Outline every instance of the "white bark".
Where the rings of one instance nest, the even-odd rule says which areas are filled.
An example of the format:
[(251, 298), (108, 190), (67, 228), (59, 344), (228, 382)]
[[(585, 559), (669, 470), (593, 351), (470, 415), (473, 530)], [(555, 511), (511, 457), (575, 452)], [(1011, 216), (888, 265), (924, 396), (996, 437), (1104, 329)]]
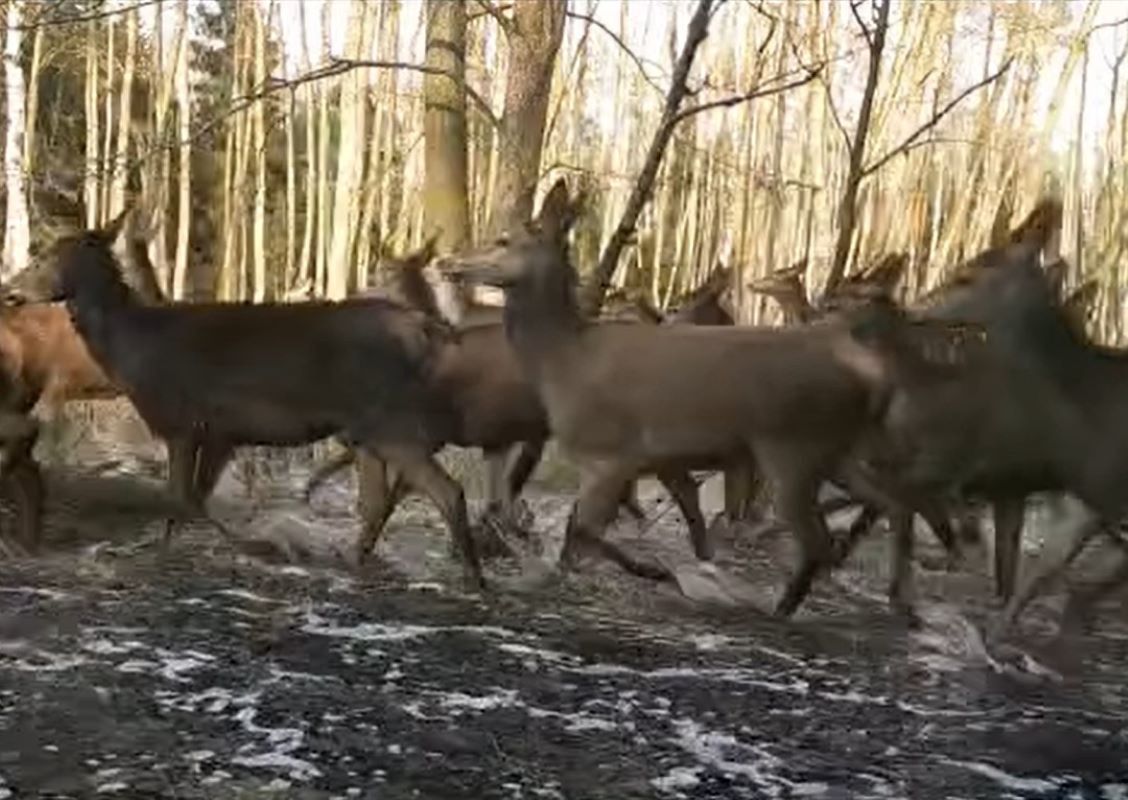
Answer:
[[(179, 150), (179, 176), (178, 231), (173, 284), (173, 298), (180, 301), (184, 297), (187, 279), (190, 221), (191, 216), (190, 121), (191, 101), (188, 71), (188, 48), (183, 39), (178, 51), (176, 82)], [(180, 0), (180, 14), (181, 36), (185, 38), (188, 27), (188, 0)]]
[(137, 8), (127, 11), (126, 24), (126, 48), (123, 67), (119, 108), (119, 117), (117, 138), (108, 214), (109, 218), (114, 218), (124, 209), (128, 167), (128, 152), (132, 119), (132, 94), (138, 22)]
[(7, 7), (4, 57), (7, 112), (4, 159), (7, 201), (3, 261), (4, 275), (10, 275), (28, 266), (30, 239), (25, 174), (23, 158), (25, 130), (25, 93), (24, 76), (19, 61), (19, 56), (23, 33), (20, 29), (23, 3), (16, 0), (9, 0)]

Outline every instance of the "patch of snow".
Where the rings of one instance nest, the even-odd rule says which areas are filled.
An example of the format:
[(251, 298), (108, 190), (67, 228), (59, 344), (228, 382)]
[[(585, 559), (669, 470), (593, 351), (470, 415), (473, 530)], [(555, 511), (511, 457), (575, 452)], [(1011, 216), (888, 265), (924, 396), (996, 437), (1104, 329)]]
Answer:
[(672, 792), (696, 787), (700, 782), (699, 774), (703, 768), (700, 767), (675, 767), (664, 775), (651, 779), (650, 783), (659, 791)]
[(127, 653), (139, 649), (143, 649), (147, 646), (138, 640), (129, 640), (121, 642), (115, 642), (107, 638), (87, 639), (81, 644), (81, 648), (88, 652), (99, 655), (114, 655)]
[(1128, 784), (1114, 783), (1105, 784), (1100, 787), (1101, 796), (1102, 800), (1128, 800)]
[(35, 587), (21, 586), (0, 587), (0, 594), (15, 594), (32, 595), (47, 600), (57, 602), (65, 602), (79, 599), (74, 594), (54, 589)]
[(216, 592), (217, 595), (263, 604), (277, 604), (281, 601), (254, 593), (244, 589), (237, 588), (220, 590)]
[(1057, 790), (1057, 784), (1050, 780), (1038, 778), (1026, 778), (1012, 775), (999, 768), (986, 763), (939, 758), (941, 763), (962, 768), (989, 779), (1006, 789), (1019, 792), (1029, 792), (1046, 793)]
[(100, 794), (124, 792), (129, 788), (128, 784), (119, 781), (117, 782), (112, 782), (99, 785), (96, 789), (96, 792)]
[(441, 633), (467, 633), (504, 638), (516, 637), (516, 633), (508, 629), (494, 626), (474, 626), (468, 625), (434, 626), (380, 622), (366, 622), (350, 626), (343, 626), (310, 611), (306, 616), (306, 621), (301, 630), (306, 633), (335, 638), (342, 638), (360, 641), (404, 641)]
[(733, 641), (731, 637), (718, 634), (707, 633), (693, 636), (690, 639), (691, 643), (700, 651), (713, 651), (729, 644)]

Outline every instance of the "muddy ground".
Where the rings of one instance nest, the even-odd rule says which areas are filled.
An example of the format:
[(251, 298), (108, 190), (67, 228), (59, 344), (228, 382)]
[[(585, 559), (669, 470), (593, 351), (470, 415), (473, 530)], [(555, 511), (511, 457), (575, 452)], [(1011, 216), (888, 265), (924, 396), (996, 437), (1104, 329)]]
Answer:
[[(166, 508), (155, 477), (52, 471), (47, 555), (0, 565), (0, 797), (92, 797), (242, 798), (270, 793), (296, 798), (913, 798), (1128, 798), (1128, 627), (1120, 598), (1104, 607), (1095, 632), (1055, 644), (1056, 597), (1039, 604), (1022, 627), (1022, 649), (985, 651), (979, 631), (992, 614), (983, 550), (971, 551), (967, 568), (951, 573), (918, 567), (924, 628), (911, 632), (890, 617), (883, 600), (886, 541), (877, 536), (787, 624), (763, 615), (791, 560), (789, 537), (745, 530), (722, 536), (717, 575), (692, 566), (681, 523), (655, 488), (643, 492), (650, 522), (618, 524), (615, 535), (630, 546), (677, 564), (692, 599), (597, 566), (564, 581), (545, 581), (536, 555), (489, 565), (496, 591), (485, 598), (462, 594), (435, 513), (415, 500), (394, 518), (376, 564), (360, 573), (335, 559), (356, 532), (348, 479), (330, 485), (309, 508), (299, 500), (300, 470), (277, 477), (269, 495), (249, 499), (235, 474), (227, 477), (212, 508), (242, 535), (287, 543), (296, 565), (237, 551), (206, 524), (181, 527), (166, 550), (159, 545)], [(542, 487), (531, 495), (546, 560), (555, 553), (570, 498)], [(924, 555), (938, 554), (922, 534)]]

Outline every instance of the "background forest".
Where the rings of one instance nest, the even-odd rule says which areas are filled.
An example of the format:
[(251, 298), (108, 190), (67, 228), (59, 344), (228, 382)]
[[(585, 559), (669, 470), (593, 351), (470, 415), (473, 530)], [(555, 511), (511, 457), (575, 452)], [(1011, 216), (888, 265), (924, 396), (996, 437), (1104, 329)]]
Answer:
[(1071, 285), (1094, 276), (1100, 283), (1094, 328), (1107, 341), (1123, 338), (1122, 279), (1127, 203), (1128, 93), (1123, 90), (1128, 31), (1125, 6), (1100, 0), (993, 2), (662, 0), (623, 3), (616, 0), (382, 0), (58, 0), (9, 0), (5, 5), (4, 272), (20, 270), (60, 232), (110, 219), (129, 201), (141, 208), (161, 282), (176, 297), (266, 300), (321, 295), (337, 298), (380, 282), (380, 253), (406, 249), (436, 231), (443, 250), (482, 240), (529, 215), (535, 193), (563, 174), (588, 191), (589, 209), (577, 236), (576, 258), (593, 305), (605, 283), (645, 290), (663, 306), (722, 264), (734, 268), (734, 304), (746, 321), (774, 313), (743, 288), (750, 279), (807, 258), (809, 286), (818, 287), (891, 250), (910, 252), (909, 297), (939, 282), (949, 267), (1005, 229), (1046, 190), (1063, 196), (1067, 214), (1061, 251), (1072, 263)]

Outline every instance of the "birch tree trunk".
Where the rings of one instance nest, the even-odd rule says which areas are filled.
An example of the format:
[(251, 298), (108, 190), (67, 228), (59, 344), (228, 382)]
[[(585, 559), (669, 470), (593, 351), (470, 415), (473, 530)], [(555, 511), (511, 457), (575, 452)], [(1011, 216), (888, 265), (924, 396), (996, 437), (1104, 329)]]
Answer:
[(132, 95), (135, 64), (138, 21), (138, 12), (135, 6), (126, 11), (126, 46), (121, 83), (118, 129), (114, 165), (107, 216), (113, 219), (124, 209), (128, 167), (127, 163), (132, 121)]
[(104, 108), (104, 138), (101, 159), (103, 178), (100, 188), (101, 194), (99, 221), (104, 223), (110, 220), (109, 209), (112, 185), (115, 179), (115, 169), (113, 144), (114, 140), (114, 102), (113, 91), (116, 61), (115, 60), (115, 38), (113, 26), (115, 15), (106, 16), (106, 36), (107, 40), (105, 89), (103, 98)]
[[(318, 215), (317, 198), (317, 182), (315, 153), (317, 152), (317, 132), (314, 115), (315, 95), (312, 83), (306, 83), (303, 88), (305, 124), (305, 162), (306, 166), (304, 192), (305, 197), (302, 242), (297, 267), (299, 275), (296, 280), (297, 285), (312, 284), (312, 250), (314, 241), (315, 223)], [(312, 71), (312, 61), (309, 50), (305, 3), (299, 3), (299, 26), (302, 43), (303, 66), (306, 73)]]
[[(324, 80), (318, 88), (319, 102), (317, 169), (318, 182), (317, 203), (317, 227), (314, 288), (317, 293), (321, 294), (325, 291), (329, 231), (328, 226), (329, 202), (329, 160), (330, 138), (329, 87)], [(321, 64), (327, 64), (330, 56), (330, 4), (326, 3), (322, 5), (321, 24)]]
[(39, 110), (39, 77), (42, 58), (43, 26), (37, 26), (33, 35), (32, 53), (27, 86), (27, 107), (26, 132), (23, 157), (25, 174), (29, 176), (34, 175), (34, 166), (36, 127)]
[[(254, 104), (252, 122), (256, 180), (253, 217), (253, 260), (254, 264), (253, 299), (257, 304), (265, 301), (267, 296), (267, 284), (265, 230), (266, 186), (266, 133), (265, 100), (261, 99)], [(254, 27), (254, 87), (264, 87), (266, 82), (265, 47), (267, 19), (264, 15), (262, 4), (256, 4), (252, 11)], [(270, 6), (265, 13), (270, 14)]]
[[(355, 221), (358, 216), (358, 195), (363, 179), (365, 132), (365, 100), (362, 91), (367, 82), (366, 70), (357, 69), (346, 74), (342, 80), (339, 105), (340, 133), (332, 221), (333, 219), (326, 278), (326, 294), (329, 299), (340, 300), (347, 296), (351, 269), (351, 256), (355, 239)], [(345, 45), (345, 58), (360, 60), (367, 55), (365, 36), (368, 16), (365, 0), (353, 0), (350, 9)]]
[(191, 100), (188, 70), (189, 64), (187, 40), (188, 22), (188, 0), (179, 0), (179, 9), (181, 33), (176, 70), (176, 92), (177, 96), (179, 171), (178, 226), (176, 253), (173, 277), (173, 299), (180, 300), (184, 299), (187, 280), (191, 209), (191, 146), (190, 142)]
[(3, 273), (5, 277), (24, 269), (28, 266), (30, 238), (25, 175), (23, 162), (25, 127), (25, 92), (24, 77), (19, 57), (23, 36), (21, 26), (24, 4), (18, 0), (9, 0), (7, 5), (4, 59), (7, 112), (6, 123), (4, 161), (7, 201), (3, 258)]
[(425, 120), (424, 125), (425, 151), (425, 171), (423, 201), (425, 219), (424, 224), (428, 236), (437, 235), (438, 253), (446, 253), (460, 249), (470, 242), (468, 195), (465, 78), (466, 11), (462, 1), (426, 0), (426, 62), (429, 67), (442, 70), (447, 74), (427, 74), (424, 79)]
[(97, 227), (99, 218), (99, 162), (98, 135), (99, 131), (98, 78), (98, 27), (96, 21), (92, 20), (87, 23), (85, 92), (84, 97), (86, 125), (85, 148), (86, 163), (84, 173), (84, 195), (85, 227), (90, 228)]
[(565, 0), (544, 0), (537, 3), (516, 3), (509, 23), (505, 28), (509, 49), (504, 115), (500, 127), (500, 147), (497, 171), (497, 184), (493, 191), (487, 234), (489, 238), (531, 218), (538, 175), (554, 66), (563, 35), (566, 6)]

